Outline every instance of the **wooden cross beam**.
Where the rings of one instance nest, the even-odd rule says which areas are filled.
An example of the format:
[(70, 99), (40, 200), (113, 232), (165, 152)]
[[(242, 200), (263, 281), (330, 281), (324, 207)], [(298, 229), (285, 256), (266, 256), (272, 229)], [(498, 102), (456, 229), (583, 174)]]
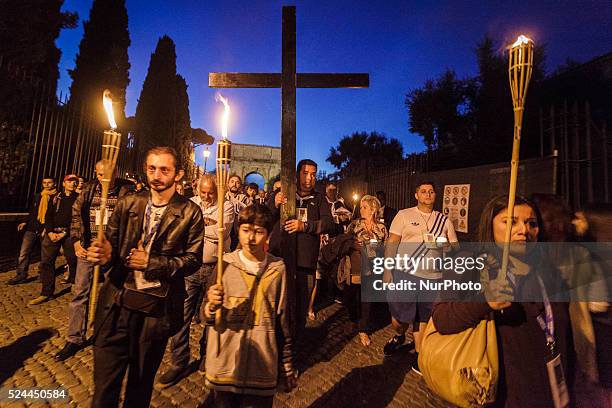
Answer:
[(296, 6), (284, 6), (282, 10), (282, 73), (209, 73), (209, 87), (216, 88), (281, 88), (282, 109), (281, 126), (281, 189), (288, 197), (287, 204), (283, 206), (281, 213), (281, 226), (287, 219), (295, 216), (296, 170), (296, 88), (365, 88), (369, 86), (369, 74), (352, 74), (296, 73)]

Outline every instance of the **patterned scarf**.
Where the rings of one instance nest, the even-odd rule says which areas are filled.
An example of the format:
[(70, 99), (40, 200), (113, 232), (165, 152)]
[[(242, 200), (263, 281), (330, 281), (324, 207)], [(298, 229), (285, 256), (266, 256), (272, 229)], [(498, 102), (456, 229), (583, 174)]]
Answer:
[(42, 224), (46, 223), (45, 222), (45, 217), (47, 210), (48, 205), (50, 198), (58, 192), (55, 188), (52, 190), (41, 190), (41, 199), (39, 204), (37, 220)]

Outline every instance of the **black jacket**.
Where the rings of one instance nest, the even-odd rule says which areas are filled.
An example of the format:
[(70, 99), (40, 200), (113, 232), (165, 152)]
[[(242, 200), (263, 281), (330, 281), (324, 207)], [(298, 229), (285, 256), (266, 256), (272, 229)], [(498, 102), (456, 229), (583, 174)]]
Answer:
[[(454, 334), (475, 326), (493, 312), (495, 320), (499, 353), (499, 376), (497, 397), (493, 407), (552, 407), (553, 403), (546, 368), (547, 354), (546, 339), (536, 319), (543, 310), (542, 303), (514, 303), (502, 313), (494, 310), (485, 302), (441, 302), (434, 305), (432, 317), (436, 328), (442, 334)], [(566, 380), (570, 391), (574, 367), (574, 356), (571, 327), (569, 318), (568, 305), (563, 303), (551, 303), (554, 318), (557, 346), (560, 353)]]
[[(333, 232), (335, 226), (328, 203), (325, 196), (315, 191), (311, 194), (312, 198), (303, 201), (303, 205), (308, 208), (308, 226), (305, 232), (297, 233), (297, 251), (296, 258), (298, 267), (312, 269), (316, 269), (319, 254), (320, 240), (320, 235)], [(280, 229), (280, 210), (274, 206), (276, 191), (269, 199), (268, 204), (277, 220), (270, 239), (270, 252), (277, 256), (281, 256), (280, 251), (281, 230)], [(296, 199), (296, 207), (299, 207), (299, 200)]]
[[(148, 268), (145, 272), (145, 278), (164, 281), (170, 284), (169, 293), (164, 305), (163, 311), (159, 316), (146, 316), (141, 339), (161, 339), (174, 335), (183, 324), (184, 301), (186, 296), (184, 277), (196, 271), (202, 265), (204, 225), (200, 208), (187, 198), (175, 193), (171, 199), (163, 215), (150, 251)], [(144, 216), (150, 193), (146, 191), (127, 195), (119, 199), (107, 226), (106, 235), (112, 246), (112, 259), (107, 266), (111, 267), (106, 281), (101, 290), (96, 315), (95, 326), (97, 331), (101, 326), (121, 292), (129, 270), (125, 265), (126, 259), (132, 248), (136, 248), (141, 237)]]
[[(70, 227), (70, 236), (73, 243), (81, 240), (81, 245), (85, 248), (89, 246), (91, 238), (90, 217), (90, 208), (96, 189), (100, 182), (96, 178), (84, 184), (81, 192), (75, 201), (72, 208), (72, 221)], [(133, 183), (127, 180), (117, 178), (114, 184), (114, 190), (118, 192), (118, 199), (133, 191), (135, 187)]]
[(60, 192), (53, 196), (49, 203), (45, 217), (45, 230), (52, 233), (55, 228), (64, 228), (68, 231), (71, 225), (72, 211), (72, 207), (78, 195), (76, 192), (72, 192), (68, 197), (64, 192)]
[(321, 248), (321, 251), (318, 263), (319, 270), (322, 274), (330, 277), (332, 281), (338, 284), (337, 273), (338, 275), (338, 267), (340, 260), (349, 255), (353, 249), (355, 241), (354, 235), (344, 233), (330, 239), (329, 243)]
[[(481, 293), (474, 297), (474, 301), (450, 301), (436, 302), (433, 307), (432, 318), (436, 328), (442, 335), (458, 333), (477, 326), (481, 320), (488, 319), (493, 315), (495, 322), (499, 356), (499, 376), (497, 397), (493, 407), (552, 407), (553, 403), (546, 366), (548, 356), (545, 335), (537, 320), (537, 316), (543, 312), (544, 306), (537, 298), (541, 290), (537, 282), (537, 273), (531, 272), (519, 281), (514, 293), (518, 301), (512, 302), (511, 306), (502, 311), (493, 311)], [(554, 301), (554, 294), (563, 292), (564, 283), (555, 274), (555, 270), (541, 266), (536, 270), (545, 283), (549, 293), (554, 320), (556, 345), (560, 354), (566, 381), (571, 394), (575, 365), (575, 356), (568, 304)], [(447, 274), (458, 279), (455, 272)], [(473, 281), (479, 281), (476, 272)]]

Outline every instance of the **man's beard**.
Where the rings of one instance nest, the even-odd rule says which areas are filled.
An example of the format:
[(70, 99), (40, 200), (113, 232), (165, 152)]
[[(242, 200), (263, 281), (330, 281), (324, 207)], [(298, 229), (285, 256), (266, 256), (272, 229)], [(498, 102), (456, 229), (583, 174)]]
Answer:
[(239, 187), (230, 187), (230, 192), (233, 194), (237, 194), (239, 190)]
[(208, 208), (214, 205), (215, 201), (216, 200), (208, 200), (202, 199), (200, 196), (202, 205), (204, 208)]
[(167, 190), (173, 186), (174, 185), (174, 181), (171, 182), (166, 184), (162, 182), (155, 180), (153, 180), (148, 183), (151, 187), (151, 188), (158, 192), (163, 192)]

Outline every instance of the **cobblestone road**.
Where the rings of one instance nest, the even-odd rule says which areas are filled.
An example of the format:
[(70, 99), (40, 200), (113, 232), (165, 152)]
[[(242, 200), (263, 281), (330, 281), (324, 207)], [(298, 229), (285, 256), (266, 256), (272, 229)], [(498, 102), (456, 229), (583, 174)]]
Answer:
[[(382, 359), (382, 347), (391, 334), (390, 327), (385, 327), (373, 334), (371, 347), (365, 348), (360, 344), (343, 308), (335, 303), (318, 312), (317, 321), (310, 324), (306, 349), (298, 358), (304, 370), (299, 380), (299, 387), (291, 393), (277, 395), (274, 407), (386, 407), (444, 407), (449, 406), (429, 392), (422, 379), (409, 369), (413, 354), (407, 350), (390, 359)], [(64, 362), (56, 362), (52, 356), (63, 347), (67, 325), (68, 303), (71, 297), (69, 286), (60, 284), (58, 276), (57, 295), (53, 300), (38, 306), (29, 306), (27, 302), (38, 295), (41, 285), (35, 278), (38, 264), (30, 268), (31, 281), (23, 285), (9, 286), (5, 283), (15, 272), (0, 273), (0, 388), (52, 388), (63, 387), (69, 390), (70, 403), (4, 404), (0, 402), (0, 406), (20, 407), (27, 406), (89, 406), (93, 390), (92, 371), (93, 359), (90, 347)], [(195, 369), (193, 373), (174, 386), (161, 391), (154, 390), (151, 407), (197, 407), (203, 405), (208, 393), (205, 388), (203, 375)], [(193, 360), (198, 358), (198, 340), (203, 328), (200, 324), (193, 324), (191, 334)], [(168, 352), (159, 373), (167, 368)], [(591, 403), (583, 406), (598, 406)]]
[[(388, 327), (373, 334), (371, 347), (361, 346), (343, 308), (334, 304), (318, 312), (318, 321), (309, 324), (306, 350), (298, 358), (305, 369), (300, 377), (298, 388), (291, 393), (277, 395), (274, 407), (326, 407), (363, 406), (380, 407), (387, 406), (442, 407), (447, 406), (428, 391), (420, 377), (410, 371), (412, 353), (407, 351), (393, 359), (382, 361), (382, 346), (391, 333)], [(0, 387), (21, 388), (29, 387), (44, 388), (63, 387), (69, 390), (71, 406), (88, 406), (93, 392), (92, 371), (93, 361), (91, 347), (64, 362), (56, 362), (52, 356), (63, 347), (67, 325), (68, 303), (70, 299), (70, 287), (57, 282), (57, 296), (52, 300), (39, 306), (29, 306), (27, 302), (38, 295), (41, 285), (35, 278), (38, 264), (30, 268), (31, 282), (13, 287), (5, 284), (14, 272), (0, 273), (0, 368)], [(174, 386), (161, 391), (154, 390), (151, 407), (199, 407), (205, 400), (208, 393), (205, 388), (203, 375), (197, 370)], [(203, 326), (193, 323), (191, 334), (193, 360), (198, 359), (198, 342)], [(61, 406), (66, 404), (51, 403), (47, 404), (31, 404), (35, 406)], [(164, 371), (167, 366), (168, 352), (159, 371)], [(15, 403), (9, 406), (26, 406)]]

